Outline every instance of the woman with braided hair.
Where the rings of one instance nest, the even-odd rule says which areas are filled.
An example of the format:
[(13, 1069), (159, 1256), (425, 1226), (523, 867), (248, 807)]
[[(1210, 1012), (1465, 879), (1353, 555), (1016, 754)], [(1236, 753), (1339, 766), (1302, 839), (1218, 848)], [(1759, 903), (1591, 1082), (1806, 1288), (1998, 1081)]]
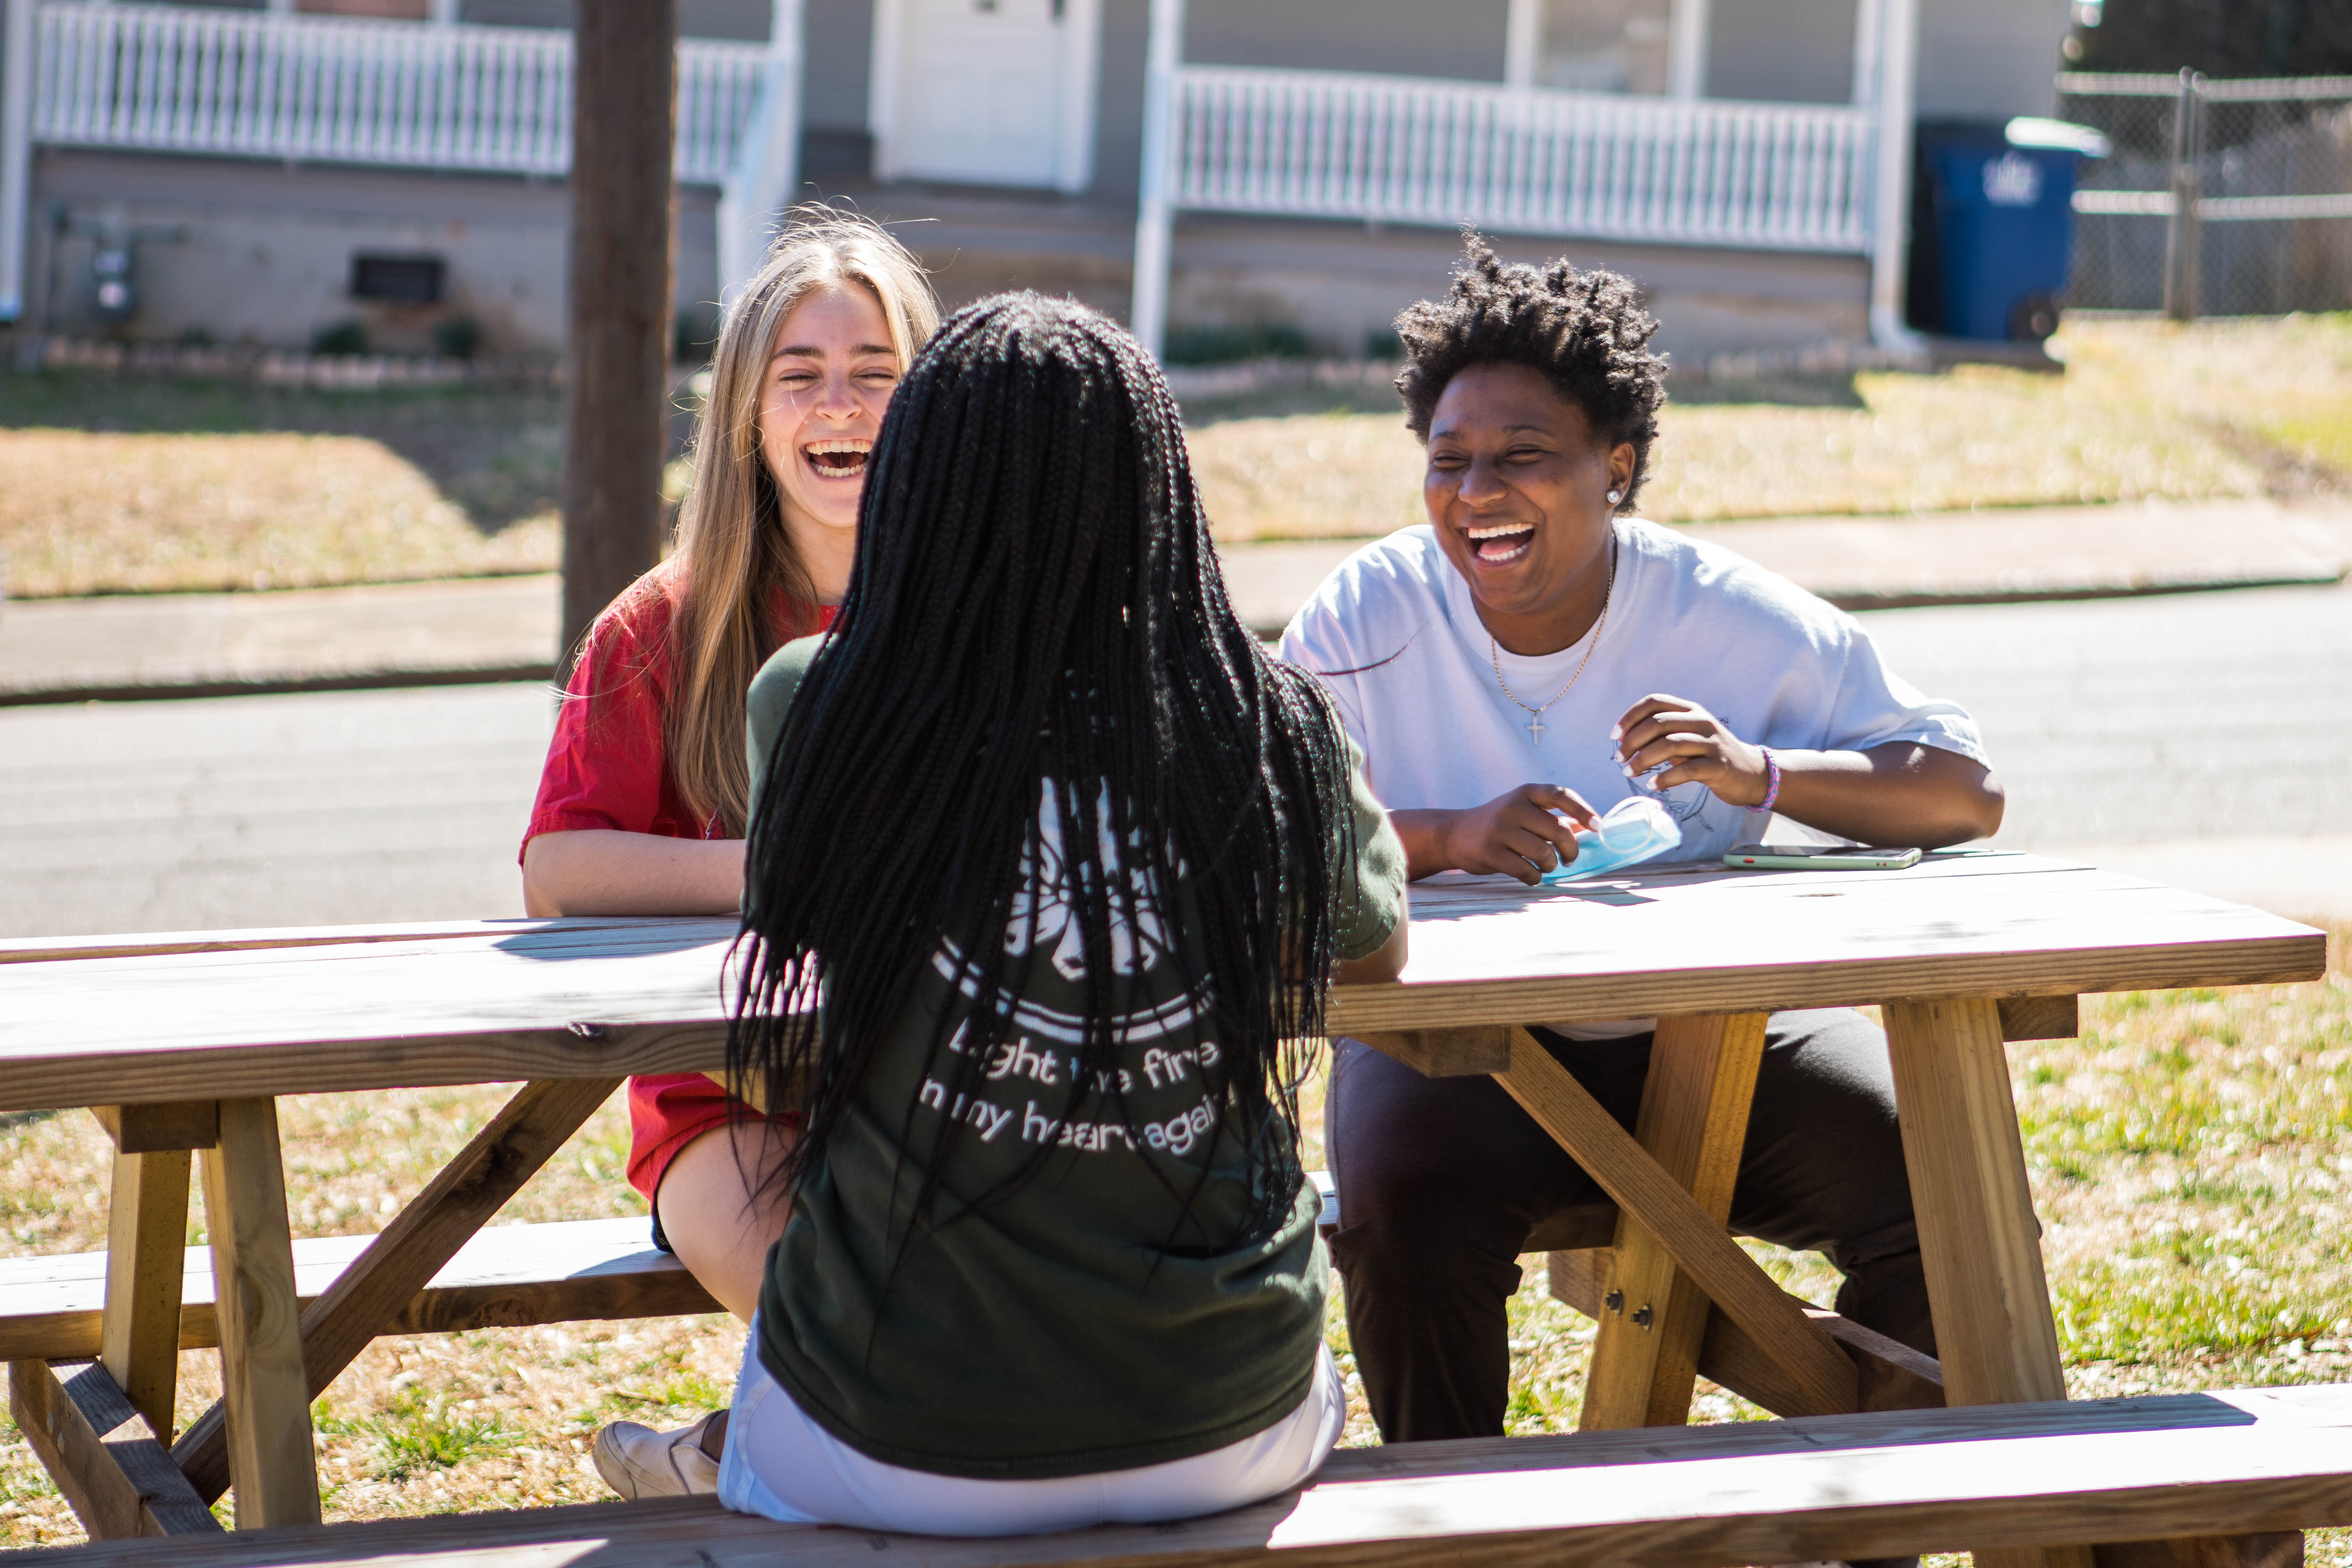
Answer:
[[(762, 266), (725, 316), (712, 366), (674, 555), (624, 592), (585, 637), (561, 708), (521, 852), (526, 908), (533, 914), (732, 915), (740, 909), (750, 782), (740, 741), (745, 694), (762, 660), (784, 641), (828, 625), (848, 584), (865, 464), (905, 364), (937, 324), (938, 308), (917, 260), (876, 223), (826, 206), (795, 210)], [(790, 1143), (789, 1121), (765, 1119), (701, 1073), (633, 1078), (627, 1178), (653, 1208), (655, 1243), (674, 1252), (721, 1305), (748, 1321), (756, 1303), (761, 1270), (782, 1222), (746, 1195)], [(675, 1433), (617, 1421), (600, 1431), (593, 1452), (600, 1474), (625, 1498), (712, 1489), (724, 1413)]]
[(796, 1086), (803, 1129), (770, 1191), (791, 1217), (770, 1259), (726, 1436), (718, 1495), (738, 1510), (883, 1530), (974, 1535), (1178, 1518), (1236, 1506), (1304, 1481), (1344, 1426), (1344, 1394), (1321, 1332), (1325, 1269), (1299, 1152), (1295, 1095), (1329, 981), (1391, 978), (1403, 963), (1403, 854), (1318, 683), (1268, 657), (1229, 605), (1170, 394), (1135, 340), (1084, 306), (1023, 294), (985, 300), (950, 319), (909, 367), (872, 453), (850, 588), (832, 632), (781, 648), (752, 685), (748, 720), (753, 777), (741, 984), (729, 1071)]
[[(1970, 717), (1895, 678), (1855, 620), (1728, 551), (1641, 520), (1632, 510), (1650, 470), (1665, 364), (1646, 348), (1655, 327), (1626, 279), (1606, 272), (1504, 264), (1475, 234), (1451, 293), (1400, 315), (1407, 424), (1426, 447), (1425, 523), (1371, 544), (1341, 564), (1285, 632), (1283, 656), (1324, 674), (1419, 878), (1447, 870), (1507, 874), (1530, 884), (1577, 853), (1574, 828), (1637, 792), (1660, 799), (1681, 826), (1680, 861), (1714, 862), (1736, 844), (1762, 839), (1773, 815), (1840, 839), (1937, 847), (1992, 834), (2003, 805)], [(1496, 1085), (1484, 1078), (1427, 1079), (1353, 1041), (1336, 1049), (1326, 1131), (1341, 1211), (1332, 1252), (1344, 1278), (1350, 1337), (1375, 1419), (1388, 1441), (1501, 1434), (1508, 1369), (1506, 1310), (1525, 1239), (1549, 1215), (1601, 1195), (1594, 1183)], [(1855, 1013), (1830, 1011), (1773, 1015), (1729, 1218), (1739, 1232), (1824, 1255), (1844, 1274), (1840, 1312), (1924, 1351), (1934, 1344), (1883, 1035)], [(1646, 1077), (1654, 1020), (1628, 1019), (1534, 1029), (1555, 1057), (1630, 1129)]]

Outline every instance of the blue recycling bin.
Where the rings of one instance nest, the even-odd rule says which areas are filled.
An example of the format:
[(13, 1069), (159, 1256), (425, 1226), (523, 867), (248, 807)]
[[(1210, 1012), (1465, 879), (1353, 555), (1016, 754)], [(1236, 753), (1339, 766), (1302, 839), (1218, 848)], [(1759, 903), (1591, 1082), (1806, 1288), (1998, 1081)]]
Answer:
[(2074, 190), (2078, 158), (2096, 151), (2082, 129), (2026, 121), (2003, 126), (1921, 127), (1918, 142), (1920, 187), (1915, 207), (1912, 316), (1915, 325), (1943, 335), (1973, 339), (2040, 341), (2055, 331), (2071, 264)]

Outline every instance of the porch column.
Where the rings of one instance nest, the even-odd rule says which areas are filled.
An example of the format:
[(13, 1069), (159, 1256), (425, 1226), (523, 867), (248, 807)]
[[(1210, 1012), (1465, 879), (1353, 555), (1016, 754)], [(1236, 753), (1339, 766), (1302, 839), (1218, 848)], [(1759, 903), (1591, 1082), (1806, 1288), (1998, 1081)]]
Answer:
[(730, 307), (762, 264), (781, 211), (791, 205), (796, 191), (804, 45), (804, 0), (772, 0), (771, 35), (757, 107), (745, 129), (722, 186), (717, 216), (720, 302)]
[(1667, 73), (1667, 97), (1679, 100), (1696, 100), (1705, 95), (1706, 61), (1710, 24), (1710, 0), (1672, 0), (1669, 16), (1669, 42)]
[(1507, 13), (1504, 81), (1507, 87), (1522, 91), (1534, 86), (1540, 41), (1542, 0), (1510, 0)]
[(29, 159), (32, 106), (33, 0), (0, 0), (0, 322), (14, 322), (23, 313), (29, 196)]
[(1921, 342), (1904, 321), (1904, 295), (1906, 268), (1917, 34), (1917, 0), (1866, 0), (1874, 13), (1879, 47), (1875, 75), (1875, 163), (1872, 215), (1870, 324), (1873, 339), (1880, 347), (1898, 352), (1917, 353)]
[(1156, 359), (1164, 346), (1172, 223), (1171, 182), (1177, 77), (1181, 65), (1184, 0), (1151, 0), (1150, 7), (1137, 234), (1134, 255), (1130, 330)]

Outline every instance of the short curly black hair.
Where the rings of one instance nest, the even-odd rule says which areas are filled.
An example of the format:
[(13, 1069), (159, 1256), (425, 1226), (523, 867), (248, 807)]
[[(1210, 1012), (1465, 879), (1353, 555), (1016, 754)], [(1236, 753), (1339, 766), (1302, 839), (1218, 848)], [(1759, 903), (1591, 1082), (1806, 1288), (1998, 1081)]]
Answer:
[(1476, 231), (1465, 229), (1465, 259), (1447, 297), (1416, 302), (1396, 317), (1395, 327), (1407, 358), (1395, 384), (1405, 401), (1409, 428), (1425, 444), (1436, 403), (1450, 381), (1466, 367), (1493, 363), (1525, 364), (1546, 374), (1564, 396), (1581, 409), (1604, 448), (1630, 443), (1637, 452), (1634, 471), (1619, 508), (1630, 509), (1649, 474), (1649, 452), (1657, 434), (1656, 415), (1665, 397), (1666, 360), (1645, 348), (1657, 329), (1627, 278), (1604, 270), (1577, 271), (1565, 258), (1544, 268), (1505, 264)]

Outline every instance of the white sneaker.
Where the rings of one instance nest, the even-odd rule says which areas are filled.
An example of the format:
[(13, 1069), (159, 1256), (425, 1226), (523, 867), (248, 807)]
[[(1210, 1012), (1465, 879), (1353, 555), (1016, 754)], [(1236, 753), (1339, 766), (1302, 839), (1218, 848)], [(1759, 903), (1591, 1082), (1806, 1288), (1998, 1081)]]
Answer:
[(715, 1494), (720, 1465), (701, 1447), (701, 1437), (718, 1412), (685, 1428), (660, 1433), (637, 1422), (620, 1421), (601, 1428), (592, 1448), (597, 1472), (618, 1495), (632, 1501), (658, 1497)]

